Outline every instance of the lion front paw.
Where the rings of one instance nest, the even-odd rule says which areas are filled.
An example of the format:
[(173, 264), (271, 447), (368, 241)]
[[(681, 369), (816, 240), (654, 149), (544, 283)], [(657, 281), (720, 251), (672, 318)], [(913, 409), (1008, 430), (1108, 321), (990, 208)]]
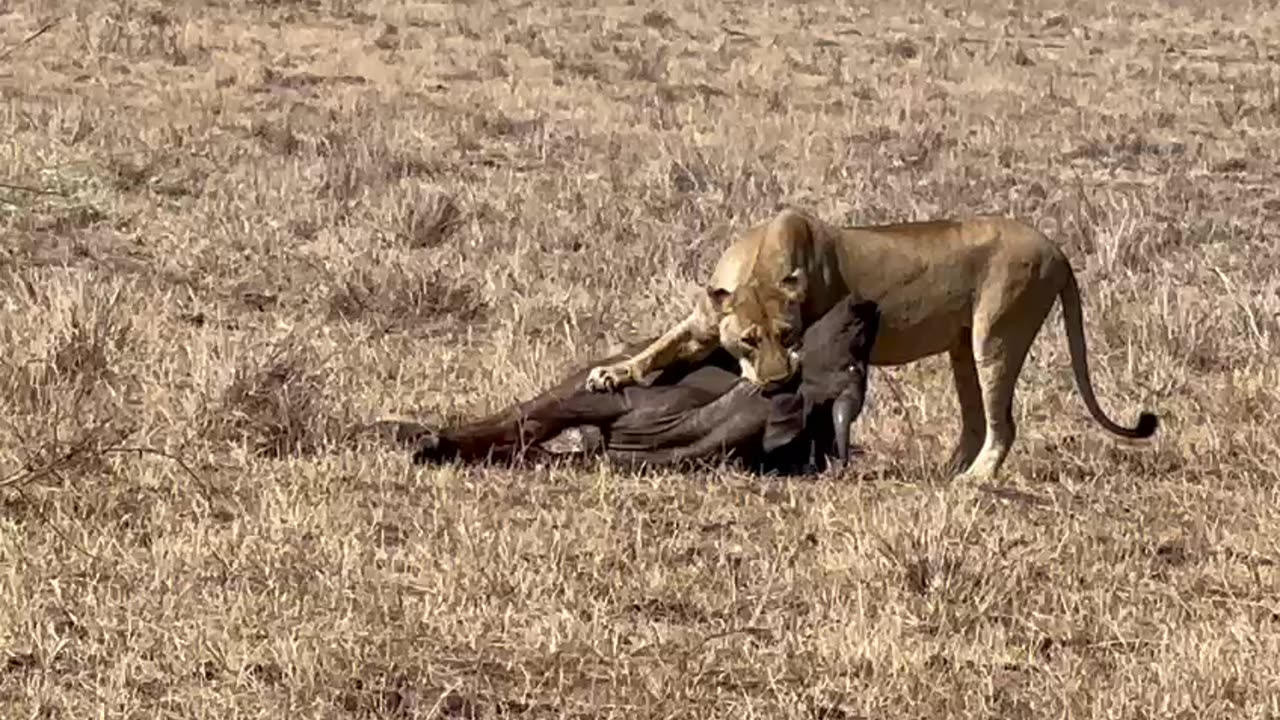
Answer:
[(614, 391), (632, 382), (633, 378), (629, 367), (623, 364), (595, 367), (589, 372), (586, 381), (586, 389), (595, 392), (603, 392)]

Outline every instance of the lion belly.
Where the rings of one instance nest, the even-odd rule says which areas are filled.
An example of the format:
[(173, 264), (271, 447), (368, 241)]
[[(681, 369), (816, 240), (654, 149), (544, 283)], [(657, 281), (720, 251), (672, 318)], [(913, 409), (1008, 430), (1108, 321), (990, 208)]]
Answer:
[(880, 366), (904, 364), (949, 350), (963, 333), (968, 332), (971, 324), (970, 318), (951, 315), (935, 316), (910, 325), (900, 326), (891, 325), (894, 319), (887, 315), (882, 315), (880, 330), (877, 335), (870, 358), (871, 364)]
[(948, 287), (941, 281), (930, 283), (927, 272), (919, 282), (908, 282), (887, 288), (872, 288), (873, 292), (862, 291), (857, 294), (862, 298), (876, 302), (880, 310), (880, 325), (870, 358), (874, 365), (894, 365), (907, 363), (945, 351), (952, 347), (963, 333), (969, 332), (973, 324), (973, 287)]
[(847, 257), (839, 264), (842, 283), (861, 299), (874, 301), (879, 308), (881, 317), (879, 329), (870, 359), (874, 365), (894, 365), (907, 363), (949, 350), (961, 336), (972, 328), (975, 299), (985, 253), (963, 245), (953, 245), (943, 252), (921, 253), (898, 247), (868, 248), (864, 243), (860, 256)]

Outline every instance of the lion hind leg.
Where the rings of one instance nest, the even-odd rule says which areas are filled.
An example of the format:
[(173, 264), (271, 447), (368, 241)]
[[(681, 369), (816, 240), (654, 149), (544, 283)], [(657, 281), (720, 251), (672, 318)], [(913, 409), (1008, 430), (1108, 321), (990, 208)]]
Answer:
[(981, 384), (986, 423), (984, 438), (976, 457), (965, 471), (957, 479), (963, 481), (990, 481), (998, 474), (1016, 438), (1016, 427), (1012, 412), (1015, 387), (1025, 354), (1006, 343), (999, 343), (1005, 346), (1000, 350), (977, 361), (977, 369)]
[(989, 481), (995, 478), (1007, 457), (1016, 438), (1017, 431), (1013, 416), (1015, 388), (1029, 351), (1055, 298), (1047, 293), (1032, 292), (1015, 294), (993, 294), (989, 296), (1005, 312), (989, 315), (979, 311), (972, 338), (975, 364), (981, 389), (986, 423), (984, 439), (975, 459), (957, 479), (965, 481)]

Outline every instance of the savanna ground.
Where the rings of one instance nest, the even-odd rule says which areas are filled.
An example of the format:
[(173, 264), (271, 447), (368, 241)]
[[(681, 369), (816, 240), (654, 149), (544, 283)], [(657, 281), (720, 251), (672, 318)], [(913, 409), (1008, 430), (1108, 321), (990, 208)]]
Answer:
[[(1280, 710), (1280, 452), (1277, 439), (1280, 333), (1280, 13), (1275, 4), (971, 3), (833, 8), (702, 2), (593, 6), (587, 3), (92, 2), (0, 1), (0, 335), (0, 716), (16, 718), (141, 717), (1276, 717)], [(1105, 408), (1125, 424), (1143, 407), (1163, 416), (1154, 444), (1122, 448), (1089, 420), (1071, 379), (1059, 310), (1052, 313), (1019, 384), (1020, 439), (997, 487), (944, 483), (936, 472), (959, 426), (945, 357), (873, 372), (870, 404), (854, 431), (867, 453), (847, 475), (783, 481), (731, 471), (623, 473), (606, 465), (413, 469), (405, 451), (350, 429), (385, 416), (445, 422), (528, 396), (575, 366), (677, 319), (731, 234), (787, 202), (847, 224), (990, 212), (1022, 216), (1063, 243), (1081, 278), (1094, 377)]]

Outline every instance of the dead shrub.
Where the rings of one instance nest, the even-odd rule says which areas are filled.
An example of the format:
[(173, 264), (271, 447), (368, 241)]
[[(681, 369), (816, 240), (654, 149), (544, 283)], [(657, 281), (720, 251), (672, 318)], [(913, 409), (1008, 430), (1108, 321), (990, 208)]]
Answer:
[(264, 118), (256, 118), (251, 122), (249, 133), (265, 147), (274, 152), (281, 155), (293, 155), (300, 149), (301, 142), (293, 127), (289, 123), (287, 117), (282, 120), (277, 118), (270, 119)]
[[(100, 295), (98, 291), (86, 290), (73, 309), (65, 330), (55, 336), (43, 356), (32, 357), (20, 352), (9, 352), (0, 362), (0, 383), (11, 416), (44, 416), (90, 404), (107, 404), (113, 412), (118, 410), (123, 382), (130, 379), (116, 369), (117, 360), (127, 351), (131, 341), (132, 322), (118, 307), (120, 293), (118, 288), (109, 295)], [(32, 306), (28, 312), (49, 312), (43, 306), (47, 300), (38, 293), (31, 296)]]
[[(131, 344), (131, 320), (119, 309), (120, 289), (108, 291), (86, 288), (72, 309), (65, 329), (55, 332), (44, 352), (26, 353), (19, 338), (7, 338), (10, 350), (0, 361), (0, 403), (3, 433), (20, 467), (7, 473), (0, 485), (24, 485), (47, 477), (60, 481), (65, 473), (81, 476), (107, 469), (102, 459), (107, 449), (124, 443), (135, 430), (129, 404), (136, 378), (117, 367)], [(49, 297), (29, 283), (27, 312), (49, 314)]]
[(111, 363), (112, 356), (116, 356), (124, 350), (129, 338), (130, 321), (113, 312), (97, 313), (87, 321), (81, 312), (73, 314), (69, 330), (52, 354), (51, 363), (53, 370), (61, 377), (73, 383), (84, 385), (96, 385), (101, 382), (110, 382), (116, 375)]
[(397, 223), (396, 234), (411, 248), (431, 248), (443, 244), (461, 223), (462, 215), (453, 197), (439, 188), (427, 187), (420, 187), (411, 192), (397, 214)]
[(331, 373), (313, 349), (291, 338), (278, 345), (262, 360), (249, 362), (239, 367), (216, 407), (209, 412), (202, 424), (205, 436), (215, 440), (244, 444), (256, 455), (273, 458), (316, 454), (329, 445), (348, 424), (344, 411), (330, 399)]
[(295, 121), (299, 126), (293, 128), (308, 151), (324, 159), (326, 163), (318, 190), (332, 194), (336, 187), (341, 195), (348, 192), (344, 185), (352, 180), (361, 186), (375, 187), (382, 184), (408, 178), (433, 175), (440, 170), (436, 162), (422, 154), (422, 148), (399, 146), (391, 142), (387, 128), (389, 109), (375, 106), (361, 106), (348, 115), (319, 114), (296, 110), (290, 119), (292, 128)]
[(334, 281), (329, 300), (329, 318), (350, 321), (366, 321), (385, 326), (389, 329), (425, 323), (444, 318), (470, 323), (487, 316), (488, 306), (475, 287), (458, 279), (446, 277), (438, 268), (424, 267), (412, 262), (381, 264), (371, 260), (362, 262), (344, 276)]

